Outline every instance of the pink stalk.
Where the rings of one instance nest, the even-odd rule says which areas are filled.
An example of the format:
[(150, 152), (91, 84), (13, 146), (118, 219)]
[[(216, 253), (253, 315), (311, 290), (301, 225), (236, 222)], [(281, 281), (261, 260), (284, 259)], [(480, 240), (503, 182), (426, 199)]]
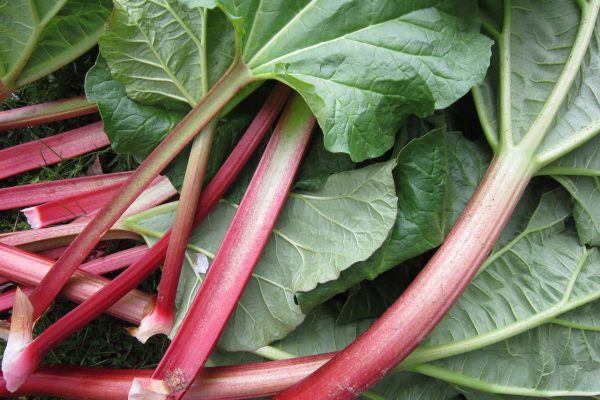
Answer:
[(195, 136), (202, 129), (215, 117), (231, 98), (235, 96), (245, 85), (251, 81), (249, 70), (243, 63), (237, 61), (202, 100), (177, 126), (162, 142), (130, 177), (121, 190), (113, 199), (111, 203), (102, 208), (98, 213), (86, 226), (82, 232), (69, 246), (65, 252), (31, 295), (30, 300), (33, 306), (35, 318), (44, 312), (81, 263), (134, 200)]
[(155, 307), (141, 322), (139, 328), (132, 328), (128, 331), (144, 344), (154, 334), (169, 334), (173, 326), (175, 311), (175, 304), (178, 284), (189, 237), (193, 228), (194, 217), (197, 207), (207, 166), (218, 121), (214, 119), (204, 130), (202, 135), (194, 139), (187, 165), (181, 194), (172, 230), (168, 245)]
[[(111, 201), (114, 196), (119, 191), (124, 183), (120, 182), (97, 189), (67, 197), (24, 209), (22, 211), (33, 229), (38, 229), (49, 225), (67, 221), (82, 216), (86, 217), (90, 214), (95, 213), (102, 207)], [(146, 209), (157, 205), (178, 193), (166, 177), (158, 176), (153, 182), (149, 188), (144, 191), (132, 206), (124, 214), (130, 215), (134, 213), (139, 212), (141, 208)]]
[(92, 191), (81, 193), (21, 210), (25, 216), (32, 229), (37, 229), (61, 222), (64, 222), (92, 212), (100, 208), (111, 200), (124, 183), (117, 183), (112, 185), (103, 187)]
[(41, 251), (36, 254), (38, 254), (46, 258), (52, 259), (55, 260), (59, 258), (64, 252), (66, 250), (66, 246), (61, 246), (63, 247), (58, 247), (46, 250)]
[[(226, 400), (257, 398), (273, 395), (301, 380), (331, 358), (331, 353), (314, 356), (303, 357), (286, 360), (221, 367), (206, 368), (194, 382), (184, 399), (189, 400)], [(152, 375), (152, 370), (123, 370), (61, 365), (40, 368), (13, 394), (5, 388), (6, 383), (0, 375), (0, 397), (29, 396), (37, 395), (64, 398), (95, 400), (127, 400), (131, 381), (136, 378), (147, 379)]]
[[(0, 243), (12, 246), (16, 246), (29, 251), (37, 252), (62, 246), (69, 245), (72, 241), (74, 237), (83, 231), (88, 223), (84, 222), (73, 223), (66, 225), (62, 225), (34, 230), (21, 231), (5, 234), (0, 234)], [(118, 221), (109, 231), (104, 234), (101, 240), (127, 239), (136, 240), (140, 240), (139, 235), (129, 231)]]
[(278, 395), (276, 399), (352, 399), (377, 382), (391, 369), (407, 357), (429, 334), (458, 298), (474, 276), (487, 256), (512, 213), (534, 171), (530, 157), (511, 153), (495, 158), (481, 183), (444, 243), (409, 287), (401, 296), (372, 327), (320, 369), (302, 382)]
[(101, 122), (97, 122), (80, 128), (46, 138), (11, 147), (0, 151), (0, 179), (5, 178), (38, 168), (58, 163), (66, 159), (74, 157), (88, 153), (109, 145), (110, 143), (103, 131)]
[(299, 96), (294, 96), (288, 103), (263, 155), (252, 180), (201, 287), (173, 341), (152, 376), (153, 385), (135, 381), (129, 396), (150, 396), (153, 389), (162, 381), (162, 389), (178, 400), (182, 397), (200, 371), (212, 351), (257, 263), (285, 201), (315, 124), (315, 119), (307, 105)]
[(0, 112), (0, 131), (38, 125), (61, 120), (78, 117), (97, 112), (98, 108), (95, 104), (91, 103), (82, 95), (77, 97), (29, 106), (3, 111)]
[[(170, 230), (153, 246), (149, 250), (145, 256), (114, 279), (111, 283), (84, 302), (47, 329), (28, 346), (21, 351), (18, 356), (3, 364), (3, 370), (6, 378), (10, 383), (11, 390), (18, 388), (34, 370), (43, 356), (54, 346), (61, 342), (93, 319), (113, 304), (154, 270), (165, 257), (170, 235)], [(228, 189), (252, 154), (275, 118), (279, 109), (277, 100), (289, 94), (283, 90), (278, 90), (276, 95), (272, 94), (242, 138), (215, 176), (202, 193), (198, 206), (194, 224), (201, 222), (212, 208)], [(6, 375), (7, 370), (13, 375)]]
[(0, 211), (5, 210), (35, 205), (53, 201), (66, 197), (102, 188), (111, 185), (124, 182), (130, 174), (129, 172), (118, 173), (59, 180), (4, 188), (0, 188)]
[[(81, 303), (107, 285), (111, 281), (98, 275), (126, 267), (141, 258), (148, 250), (144, 245), (94, 260), (82, 265), (80, 269), (74, 275), (61, 293), (67, 299), (77, 303)], [(0, 274), (22, 285), (36, 287), (51, 268), (53, 261), (19, 249), (0, 244)], [(149, 296), (138, 290), (133, 290), (106, 312), (112, 315), (130, 322), (138, 323), (153, 303)], [(2, 295), (2, 299), (5, 303), (13, 296), (9, 293)]]
[[(159, 176), (154, 179), (149, 187), (143, 191), (140, 195), (125, 211), (120, 218), (120, 221), (127, 217), (141, 212), (162, 204), (167, 200), (179, 194), (166, 176)], [(89, 221), (100, 212), (100, 209), (96, 209), (88, 214), (78, 217), (73, 223)]]

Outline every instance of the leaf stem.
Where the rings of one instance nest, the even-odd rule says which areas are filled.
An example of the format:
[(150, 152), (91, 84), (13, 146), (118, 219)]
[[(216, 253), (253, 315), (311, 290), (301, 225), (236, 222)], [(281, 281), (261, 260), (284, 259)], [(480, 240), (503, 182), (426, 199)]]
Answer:
[(484, 101), (480, 86), (474, 86), (471, 90), (477, 114), (482, 128), (485, 136), (492, 150), (496, 153), (498, 149), (498, 134), (494, 128), (488, 117), (490, 115), (489, 111), (486, 106)]
[(504, 10), (503, 17), (503, 26), (501, 36), (497, 43), (499, 51), (499, 72), (500, 76), (499, 95), (499, 140), (500, 149), (514, 145), (512, 126), (511, 84), (512, 81), (511, 58), (510, 42), (511, 44), (511, 18), (512, 14), (511, 5), (511, 0), (505, 0), (503, 3)]

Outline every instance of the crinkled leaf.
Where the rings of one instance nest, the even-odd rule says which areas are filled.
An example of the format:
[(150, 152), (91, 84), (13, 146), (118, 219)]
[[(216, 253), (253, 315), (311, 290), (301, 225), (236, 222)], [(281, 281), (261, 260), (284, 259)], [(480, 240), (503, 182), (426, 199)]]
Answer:
[[(119, 153), (132, 155), (139, 160), (143, 160), (177, 124), (185, 116), (185, 112), (169, 109), (159, 105), (147, 105), (133, 100), (127, 96), (124, 85), (112, 79), (111, 73), (102, 57), (99, 57), (96, 63), (86, 75), (86, 93), (89, 100), (97, 103), (103, 120), (104, 130), (110, 139), (113, 149)], [(218, 169), (250, 122), (252, 117), (251, 110), (244, 108), (237, 108), (220, 119), (211, 150), (211, 157), (208, 164), (205, 179), (210, 179)], [(189, 151), (185, 151), (175, 159), (165, 172), (175, 186), (180, 187), (182, 183)]]
[(126, 94), (124, 85), (112, 79), (111, 73), (103, 59), (99, 57), (95, 65), (86, 75), (86, 93), (89, 100), (97, 103), (103, 120), (104, 130), (108, 136), (115, 151), (124, 154), (131, 154), (139, 160), (144, 159), (177, 124), (185, 116), (185, 112), (169, 110), (160, 105), (144, 105), (129, 98)]
[[(125, 85), (126, 91), (129, 97), (144, 104), (182, 103), (188, 106), (194, 106), (204, 95), (203, 79), (207, 79), (208, 86), (213, 85), (233, 61), (235, 33), (223, 14), (217, 11), (210, 11), (207, 17), (207, 27), (206, 60), (202, 60), (204, 52), (202, 43), (203, 17), (204, 10), (197, 8), (190, 8), (176, 0), (130, 1), (118, 0), (107, 31), (100, 41), (101, 52), (108, 64), (115, 80)], [(202, 66), (203, 62), (207, 62), (207, 71)]]
[(303, 96), (317, 117), (325, 135), (325, 147), (332, 152), (347, 152), (357, 161), (380, 155), (392, 146), (398, 123), (410, 113), (425, 115), (451, 104), (482, 78), (488, 63), (490, 42), (478, 33), (475, 2), (421, 0), (413, 2), (381, 1), (376, 3), (360, 1), (303, 0), (283, 3), (276, 0), (254, 1), (220, 0), (229, 14), (240, 18), (243, 22), (243, 58), (254, 75), (281, 80), (293, 87)]
[(342, 273), (339, 279), (320, 285), (309, 293), (298, 293), (298, 300), (302, 309), (306, 312), (324, 301), (366, 279), (373, 279), (380, 274), (406, 260), (439, 246), (473, 193), (487, 166), (488, 160), (487, 151), (481, 146), (465, 139), (457, 132), (446, 134), (443, 129), (438, 129), (422, 137), (412, 140), (398, 155), (395, 177), (399, 202), (397, 219), (391, 233), (381, 248), (366, 261), (358, 263)]
[[(321, 282), (336, 278), (341, 271), (358, 261), (369, 257), (383, 242), (395, 220), (397, 201), (392, 174), (393, 163), (382, 163), (357, 170), (339, 173), (331, 176), (323, 188), (316, 192), (291, 194), (279, 218), (273, 233), (221, 340), (221, 345), (228, 350), (254, 350), (286, 335), (303, 321), (304, 317), (294, 300), (294, 294), (300, 290), (309, 290)], [(209, 259), (213, 258), (237, 208), (229, 202), (220, 202), (190, 238), (191, 250), (206, 254)], [(169, 228), (174, 216), (173, 205), (138, 215), (129, 221), (131, 228), (145, 235), (158, 235)]]
[(369, 391), (381, 396), (387, 400), (448, 400), (452, 399), (459, 393), (456, 388), (442, 381), (430, 378), (426, 376), (409, 372), (393, 373), (386, 377), (373, 387)]
[(347, 155), (342, 153), (330, 153), (324, 147), (321, 135), (315, 135), (308, 149), (296, 176), (293, 188), (295, 190), (319, 190), (325, 183), (328, 177), (334, 173), (354, 169), (355, 165)]
[[(324, 131), (326, 148), (333, 152), (347, 152), (357, 161), (381, 155), (392, 146), (398, 124), (410, 113), (425, 115), (437, 108), (447, 107), (483, 78), (490, 54), (490, 41), (479, 33), (476, 15), (476, 2), (472, 0), (467, 4), (454, 0), (422, 0), (414, 2), (383, 1), (372, 3), (355, 0), (306, 0), (287, 2), (272, 0), (240, 2), (236, 0), (210, 1), (160, 0), (148, 2), (118, 0), (108, 31), (101, 41), (101, 50), (117, 80), (126, 84), (128, 95), (145, 102), (156, 103), (168, 98), (180, 102), (197, 101), (198, 62), (197, 47), (201, 8), (218, 6), (224, 10), (240, 35), (241, 57), (255, 78), (280, 80), (295, 88), (309, 104)], [(217, 40), (232, 38), (229, 34), (216, 33)], [(231, 61), (231, 53), (225, 53), (225, 59)]]
[(34, 1), (22, 0), (11, 0), (0, 3), (0, 75), (0, 84), (11, 90), (22, 86), (50, 73), (74, 60), (95, 45), (103, 30), (105, 22), (111, 11), (111, 0), (58, 0), (54, 1), (38, 0)]
[(600, 366), (597, 350), (600, 345), (600, 332), (583, 331), (552, 324), (548, 324), (528, 331), (512, 338), (482, 349), (417, 367), (416, 371), (453, 383), (483, 391), (537, 397), (547, 397), (596, 396), (600, 395), (600, 381), (598, 377)]
[(573, 199), (573, 215), (580, 240), (581, 243), (590, 246), (600, 246), (600, 206), (600, 178), (596, 177), (577, 176), (579, 177), (559, 176), (555, 177), (569, 192)]
[[(554, 0), (541, 1), (517, 0), (511, 2), (507, 13), (510, 17), (511, 26), (500, 28), (496, 26), (497, 31), (510, 29), (510, 64), (504, 67), (510, 72), (510, 110), (499, 110), (498, 99), (500, 57), (495, 57), (484, 83), (480, 86), (481, 100), (478, 106), (483, 125), (488, 128), (488, 135), (495, 146), (498, 142), (498, 123), (500, 114), (510, 115), (510, 126), (502, 133), (511, 132), (505, 139), (514, 143), (520, 142), (530, 130), (549, 98), (564, 71), (573, 47), (581, 20), (582, 12), (576, 1)], [(600, 35), (597, 22), (587, 53), (581, 65), (573, 65), (578, 74), (571, 88), (561, 94), (562, 105), (557, 114), (551, 116), (552, 121), (537, 152), (543, 158), (554, 153), (551, 159), (560, 158), (540, 173), (547, 174), (600, 174), (597, 139), (572, 153), (573, 143), (582, 143), (594, 137), (600, 130)], [(484, 16), (491, 26), (497, 25), (498, 15), (503, 13), (496, 7), (483, 6)], [(503, 41), (502, 37), (495, 37), (499, 41)], [(588, 12), (592, 12), (592, 7), (588, 7)]]

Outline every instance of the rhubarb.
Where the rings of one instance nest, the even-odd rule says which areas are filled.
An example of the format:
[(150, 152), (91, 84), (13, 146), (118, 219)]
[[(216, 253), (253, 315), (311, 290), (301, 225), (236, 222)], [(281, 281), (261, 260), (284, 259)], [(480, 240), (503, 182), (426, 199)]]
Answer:
[(106, 186), (124, 182), (131, 173), (128, 172), (117, 173), (100, 175), (67, 179), (3, 188), (0, 189), (0, 210), (4, 210), (35, 205), (53, 201), (93, 190), (99, 189)]
[[(107, 256), (82, 265), (80, 269), (74, 275), (61, 293), (67, 299), (77, 303), (81, 303), (90, 297), (108, 284), (110, 280), (96, 275), (123, 268), (134, 263), (149, 251), (143, 245), (135, 248)], [(25, 251), (8, 246), (0, 244), (0, 275), (20, 284), (30, 287), (36, 287), (51, 268), (53, 261)], [(133, 290), (106, 312), (132, 323), (138, 323), (152, 305), (152, 301), (149, 296), (137, 290)], [(9, 292), (2, 300), (7, 303), (12, 297)]]
[[(170, 235), (169, 231), (139, 260), (122, 273), (110, 283), (47, 329), (30, 344), (26, 350), (32, 351), (36, 354), (44, 354), (71, 334), (86, 324), (113, 304), (151, 273), (165, 257)], [(280, 105), (289, 93), (289, 89), (280, 87), (274, 91), (244, 135), (222, 166), (202, 193), (194, 220), (195, 225), (200, 222), (229, 188), (254, 151), (280, 111)], [(24, 382), (27, 374), (36, 368), (35, 359), (31, 359), (26, 355), (12, 360), (30, 365), (22, 369), (23, 374), (15, 378), (17, 383), (10, 388), (18, 387), (19, 382)], [(12, 368), (7, 364), (6, 368)]]
[[(162, 380), (168, 387), (172, 396), (178, 399), (184, 395), (210, 355), (258, 260), (284, 203), (316, 121), (310, 110), (299, 96), (295, 96), (288, 103), (263, 155), (248, 189), (203, 283), (175, 337), (152, 376), (152, 380)], [(150, 386), (133, 385), (129, 396), (143, 396), (145, 392), (135, 393), (135, 389), (144, 389)], [(194, 348), (194, 352), (189, 351), (190, 346)]]
[(14, 109), (10, 110), (0, 111), (0, 131), (21, 128), (29, 126), (39, 125), (61, 120), (78, 117), (97, 112), (98, 109), (96, 105), (87, 101), (83, 95), (75, 98), (55, 101), (43, 104), (38, 104)]
[[(30, 207), (22, 210), (28, 222), (34, 230), (50, 225), (74, 219), (78, 217), (88, 217), (92, 214), (96, 213), (99, 209), (109, 203), (122, 186), (122, 182), (81, 193), (42, 204), (38, 206)], [(131, 215), (160, 204), (177, 193), (175, 188), (172, 186), (167, 178), (159, 176), (153, 182), (128, 209), (123, 216)], [(88, 218), (77, 219), (80, 222)]]
[(101, 122), (97, 122), (84, 127), (75, 129), (71, 131), (34, 141), (11, 147), (0, 151), (0, 179), (5, 178), (38, 168), (58, 163), (66, 159), (88, 153), (99, 149), (108, 146), (110, 143), (103, 131)]

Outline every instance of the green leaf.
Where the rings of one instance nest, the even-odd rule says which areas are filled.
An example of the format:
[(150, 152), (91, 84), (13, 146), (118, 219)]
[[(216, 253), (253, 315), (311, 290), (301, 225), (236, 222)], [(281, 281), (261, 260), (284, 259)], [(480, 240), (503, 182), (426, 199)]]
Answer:
[[(356, 262), (370, 256), (383, 242), (395, 220), (397, 199), (395, 195), (392, 171), (394, 163), (375, 164), (359, 170), (338, 173), (331, 176), (323, 188), (316, 192), (291, 194), (279, 218), (273, 233), (221, 340), (221, 345), (228, 350), (254, 350), (286, 335), (303, 321), (304, 317), (294, 300), (294, 294), (300, 290), (309, 290), (321, 282), (337, 278), (340, 272)], [(209, 259), (213, 258), (236, 210), (236, 206), (222, 200), (190, 238), (191, 250), (205, 254)], [(129, 220), (128, 225), (137, 232), (147, 236), (158, 236), (169, 228), (174, 216), (174, 206), (170, 205), (141, 214)]]
[[(108, 63), (114, 79), (124, 85), (130, 98), (145, 104), (169, 104), (174, 102), (193, 107), (204, 95), (203, 79), (207, 79), (209, 87), (217, 81), (233, 60), (235, 35), (223, 14), (217, 11), (210, 11), (206, 18), (206, 27), (203, 27), (205, 17), (202, 9), (188, 7), (176, 0), (128, 1), (116, 0), (115, 9), (110, 21), (109, 28), (100, 41), (101, 53)], [(203, 28), (207, 28), (207, 43), (202, 43)], [(202, 59), (204, 52), (202, 48), (206, 48), (206, 60)], [(207, 69), (203, 68), (203, 63), (207, 64)]]
[(303, 161), (298, 171), (294, 184), (293, 190), (319, 190), (325, 183), (328, 177), (334, 173), (354, 169), (355, 165), (346, 154), (335, 153), (331, 153), (326, 150), (323, 144), (323, 140), (321, 135), (315, 135), (307, 151)]
[(99, 57), (95, 65), (86, 76), (85, 90), (89, 101), (97, 102), (103, 121), (104, 130), (109, 138), (113, 149), (122, 154), (130, 154), (139, 160), (143, 160), (177, 124), (185, 116), (185, 112), (169, 110), (160, 105), (144, 105), (129, 98), (126, 94), (124, 85), (112, 79), (111, 74), (103, 58)]
[(255, 76), (281, 80), (293, 87), (303, 96), (317, 117), (324, 132), (326, 148), (333, 152), (348, 152), (356, 162), (381, 155), (392, 146), (399, 122), (412, 112), (423, 116), (451, 104), (482, 78), (489, 60), (489, 41), (479, 34), (475, 16), (476, 2), (420, 1), (412, 2), (380, 1), (376, 3), (359, 1), (306, 0), (282, 3), (276, 0), (239, 2), (234, 0), (222, 0), (222, 4), (229, 14), (239, 17), (244, 21), (243, 58)]
[(406, 260), (421, 254), (440, 245), (447, 233), (473, 193), (487, 166), (488, 158), (486, 150), (476, 143), (468, 141), (456, 132), (446, 134), (443, 129), (437, 129), (421, 138), (414, 139), (398, 154), (395, 175), (399, 203), (397, 219), (391, 233), (381, 248), (367, 260), (354, 265), (340, 275), (339, 279), (320, 285), (311, 292), (298, 294), (298, 300), (303, 311), (307, 312), (324, 301), (366, 279), (373, 279), (382, 273)]
[(554, 178), (568, 190), (573, 199), (573, 215), (579, 238), (581, 243), (590, 246), (600, 246), (600, 207), (598, 207), (600, 199), (600, 178), (594, 177), (579, 176), (577, 177), (560, 176)]
[(47, 1), (9, 0), (0, 4), (0, 72), (0, 84), (10, 91), (25, 85), (50, 73), (74, 60), (95, 45), (103, 30), (104, 24), (111, 10), (111, 2), (107, 0), (65, 0)]
[(199, 99), (198, 82), (198, 36), (201, 29), (197, 15), (203, 12), (202, 7), (220, 7), (232, 22), (233, 28), (208, 33), (217, 43), (226, 42), (207, 60), (227, 60), (220, 65), (229, 65), (233, 57), (232, 46), (234, 28), (238, 33), (237, 43), (241, 59), (248, 67), (254, 80), (275, 79), (285, 82), (300, 93), (317, 117), (325, 135), (325, 146), (329, 151), (349, 153), (354, 161), (380, 156), (392, 146), (398, 125), (409, 114), (427, 115), (437, 108), (447, 107), (483, 78), (488, 64), (490, 41), (478, 32), (475, 1), (470, 0), (468, 5), (456, 0), (424, 0), (406, 3), (387, 0), (373, 4), (355, 0), (303, 0), (284, 3), (274, 0), (240, 2), (231, 0), (213, 1), (155, 0), (148, 2), (118, 0), (107, 32), (100, 42), (102, 55), (106, 58), (116, 80), (125, 84), (130, 97), (151, 104), (159, 103), (167, 99), (190, 104)]
[[(490, 32), (496, 38), (497, 46), (493, 64), (484, 83), (475, 91), (477, 105), (482, 124), (493, 147), (502, 142), (516, 145), (521, 144), (532, 153), (533, 161), (545, 167), (539, 174), (600, 174), (597, 148), (599, 143), (595, 140), (573, 152), (577, 148), (595, 137), (600, 131), (600, 81), (598, 73), (600, 68), (600, 35), (595, 15), (598, 6), (583, 2), (559, 0), (540, 1), (517, 0), (504, 3), (505, 11), (488, 5), (484, 7), (483, 17)], [(497, 21), (504, 13), (506, 26), (498, 28)], [(580, 63), (574, 54), (580, 51), (585, 55)], [(500, 57), (499, 52), (504, 48), (508, 49), (506, 57)], [(498, 134), (500, 121), (505, 121), (502, 133)], [(594, 30), (588, 43), (585, 32)], [(507, 93), (505, 102), (501, 104), (501, 95)], [(500, 35), (503, 30), (511, 34)], [(574, 84), (568, 85), (572, 76)]]
[(597, 350), (600, 345), (600, 333), (583, 331), (550, 324), (526, 332), (503, 342), (459, 356), (453, 357), (417, 367), (417, 371), (445, 381), (482, 391), (515, 395), (537, 397), (600, 396), (600, 382), (597, 378), (600, 367)]
[(419, 374), (408, 372), (396, 373), (386, 377), (375, 386), (368, 391), (381, 396), (387, 400), (449, 400), (454, 398), (459, 392), (452, 386), (442, 381), (433, 379)]

